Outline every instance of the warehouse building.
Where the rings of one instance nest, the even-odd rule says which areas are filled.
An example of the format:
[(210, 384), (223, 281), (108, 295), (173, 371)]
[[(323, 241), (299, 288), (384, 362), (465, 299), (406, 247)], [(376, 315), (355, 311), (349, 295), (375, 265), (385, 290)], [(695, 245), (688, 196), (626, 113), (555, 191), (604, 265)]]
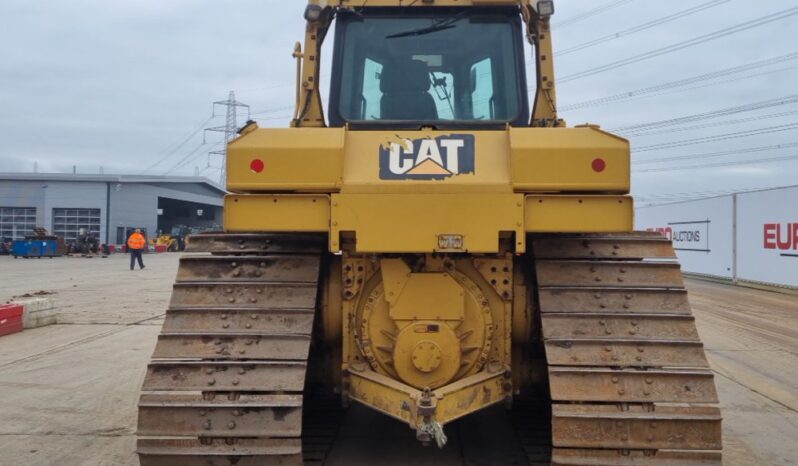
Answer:
[(150, 237), (154, 237), (159, 231), (169, 233), (174, 226), (213, 228), (222, 224), (222, 208), (225, 191), (205, 178), (157, 176), (48, 174), (26, 173), (0, 173), (0, 239), (20, 239), (32, 233), (34, 227), (45, 227), (53, 234), (63, 237), (67, 243), (75, 241), (80, 230), (85, 229), (105, 244), (123, 244), (132, 229), (140, 228)]

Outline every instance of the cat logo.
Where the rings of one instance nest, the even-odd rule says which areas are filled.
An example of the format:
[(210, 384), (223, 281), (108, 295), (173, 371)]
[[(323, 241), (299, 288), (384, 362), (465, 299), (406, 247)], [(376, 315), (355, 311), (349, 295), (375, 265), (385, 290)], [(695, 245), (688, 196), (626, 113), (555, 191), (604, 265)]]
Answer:
[(457, 175), (475, 173), (475, 139), (472, 134), (442, 136), (435, 138), (425, 138), (413, 140), (405, 139), (400, 142), (394, 142), (380, 147), (380, 179), (387, 180), (442, 180)]

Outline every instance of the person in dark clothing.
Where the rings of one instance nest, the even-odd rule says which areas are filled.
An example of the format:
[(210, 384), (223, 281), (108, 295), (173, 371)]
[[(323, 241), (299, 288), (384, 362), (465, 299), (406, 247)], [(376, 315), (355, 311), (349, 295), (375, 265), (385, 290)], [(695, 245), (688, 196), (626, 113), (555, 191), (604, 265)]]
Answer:
[(143, 251), (146, 246), (146, 240), (142, 234), (140, 229), (136, 229), (134, 233), (128, 238), (127, 244), (130, 254), (130, 271), (134, 270), (136, 259), (138, 262), (140, 269), (144, 269), (145, 267), (143, 263), (142, 254)]

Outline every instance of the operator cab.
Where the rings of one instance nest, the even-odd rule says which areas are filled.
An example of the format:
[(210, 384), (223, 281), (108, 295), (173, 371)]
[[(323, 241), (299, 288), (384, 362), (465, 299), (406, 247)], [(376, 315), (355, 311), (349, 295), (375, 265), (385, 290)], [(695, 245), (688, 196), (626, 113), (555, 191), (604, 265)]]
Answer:
[(339, 10), (336, 31), (329, 114), (330, 126), (340, 127), (346, 124), (357, 128), (482, 127), (504, 127), (508, 125), (529, 125), (529, 107), (525, 72), (522, 21), (518, 7), (495, 8), (405, 8), (400, 10), (383, 8), (364, 8), (356, 12)]

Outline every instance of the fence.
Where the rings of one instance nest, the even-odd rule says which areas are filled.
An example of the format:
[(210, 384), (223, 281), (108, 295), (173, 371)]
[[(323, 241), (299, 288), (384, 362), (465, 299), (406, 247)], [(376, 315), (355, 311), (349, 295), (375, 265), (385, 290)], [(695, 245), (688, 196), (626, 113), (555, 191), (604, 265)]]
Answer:
[(672, 240), (685, 272), (733, 280), (785, 287), (798, 288), (798, 186), (787, 188), (741, 193), (720, 197), (638, 208), (636, 212), (636, 229), (660, 231)]

